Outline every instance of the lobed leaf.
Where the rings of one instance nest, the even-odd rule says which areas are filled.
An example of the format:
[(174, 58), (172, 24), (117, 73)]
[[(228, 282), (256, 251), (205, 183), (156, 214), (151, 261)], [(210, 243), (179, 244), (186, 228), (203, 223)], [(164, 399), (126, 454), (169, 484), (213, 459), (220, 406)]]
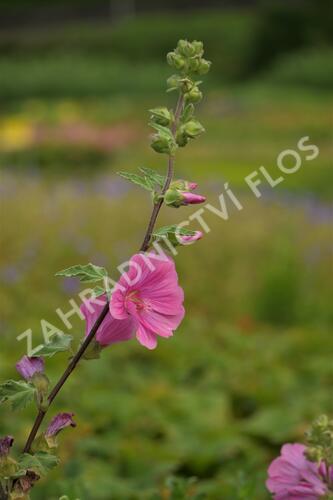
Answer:
[(132, 173), (123, 171), (119, 171), (118, 174), (119, 175), (127, 180), (128, 180), (137, 185), (149, 191), (151, 191), (151, 187), (145, 178), (145, 177)]
[(73, 337), (70, 335), (64, 334), (54, 333), (50, 339), (48, 343), (44, 344), (37, 352), (38, 356), (51, 357), (60, 352), (64, 352), (69, 350), (70, 348)]
[(59, 459), (57, 456), (50, 454), (46, 452), (39, 451), (33, 455), (26, 453), (21, 456), (19, 461), (19, 465), (21, 469), (26, 470), (31, 470), (41, 475), (45, 475), (59, 463)]
[(77, 277), (82, 282), (96, 282), (102, 280), (107, 276), (107, 270), (103, 267), (97, 266), (91, 263), (85, 265), (75, 265), (63, 270), (56, 273), (56, 276), (69, 277)]
[(153, 232), (153, 236), (158, 237), (169, 237), (169, 235), (177, 235), (175, 234), (182, 236), (191, 236), (195, 235), (196, 232), (183, 227), (179, 227), (175, 224), (176, 225), (171, 225), (162, 227)]
[(23, 381), (18, 381), (10, 380), (0, 385), (0, 403), (8, 401), (10, 404), (13, 410), (25, 408), (33, 399), (36, 391), (35, 387), (31, 384), (27, 382)]
[(159, 174), (155, 171), (146, 167), (142, 167), (138, 170), (144, 175), (135, 174), (129, 172), (121, 171), (117, 173), (124, 178), (145, 189), (153, 193), (156, 189), (156, 187), (162, 188), (165, 181), (165, 177)]

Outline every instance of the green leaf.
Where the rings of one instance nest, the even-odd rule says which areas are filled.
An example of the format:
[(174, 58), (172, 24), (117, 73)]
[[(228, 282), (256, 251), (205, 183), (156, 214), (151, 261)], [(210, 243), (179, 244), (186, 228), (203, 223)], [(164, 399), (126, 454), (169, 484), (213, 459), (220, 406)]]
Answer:
[(154, 170), (146, 167), (140, 167), (139, 170), (143, 173), (145, 178), (147, 182), (151, 184), (151, 185), (154, 190), (157, 184), (161, 189), (164, 185), (165, 181), (165, 177), (159, 174)]
[(41, 475), (45, 475), (53, 468), (58, 465), (59, 461), (58, 457), (49, 453), (40, 451), (35, 453), (34, 455), (28, 454), (24, 454), (20, 457), (19, 464), (20, 467), (25, 470), (31, 470)]
[(123, 171), (117, 172), (120, 176), (147, 190), (151, 192), (155, 191), (156, 187), (163, 187), (166, 178), (162, 176), (153, 170), (146, 167), (141, 167), (139, 170), (144, 174), (142, 175), (136, 174), (128, 172)]
[(194, 230), (190, 230), (183, 227), (179, 228), (176, 224), (174, 225), (166, 226), (162, 227), (155, 231), (154, 230), (153, 236), (158, 237), (169, 237), (169, 235), (174, 235), (176, 234), (182, 236), (191, 236), (195, 235), (196, 232)]
[(96, 298), (102, 295), (106, 292), (105, 288), (104, 288), (100, 286), (96, 286), (95, 288), (94, 286), (93, 292), (95, 296), (95, 298)]
[(174, 137), (172, 132), (169, 128), (158, 124), (153, 122), (150, 122), (149, 125), (153, 128), (158, 131), (161, 137), (165, 137), (165, 138), (174, 142)]
[(60, 352), (64, 352), (69, 350), (73, 337), (70, 335), (54, 333), (50, 339), (49, 343), (44, 344), (42, 348), (37, 351), (38, 356), (51, 357), (56, 354)]
[(96, 282), (102, 280), (107, 277), (107, 272), (105, 268), (90, 263), (86, 265), (76, 265), (63, 270), (56, 273), (56, 276), (71, 277), (75, 277), (79, 278), (81, 282)]
[(31, 384), (27, 382), (23, 381), (18, 381), (10, 380), (0, 385), (0, 404), (7, 401), (10, 403), (13, 410), (24, 408), (33, 400), (36, 391), (35, 387)]
[(118, 174), (119, 175), (127, 180), (128, 180), (137, 185), (151, 192), (151, 188), (144, 177), (137, 174), (132, 173), (124, 171), (119, 171)]
[(183, 227), (179, 227), (176, 225), (171, 225), (169, 226), (165, 226), (156, 230), (152, 235), (153, 241), (159, 241), (163, 242), (164, 239), (167, 239), (173, 246), (177, 246), (181, 244), (178, 239), (179, 236), (191, 236), (195, 235), (195, 231), (187, 229)]

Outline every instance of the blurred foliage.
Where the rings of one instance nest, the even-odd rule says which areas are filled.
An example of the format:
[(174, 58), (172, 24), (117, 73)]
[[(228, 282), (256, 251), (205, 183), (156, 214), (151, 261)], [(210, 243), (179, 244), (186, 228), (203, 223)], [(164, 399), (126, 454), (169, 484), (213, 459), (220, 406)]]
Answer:
[(278, 60), (271, 70), (268, 74), (268, 80), (277, 85), (288, 85), (301, 86), (321, 90), (328, 90), (333, 88), (333, 49), (316, 50), (312, 49), (307, 49), (295, 53), (289, 54)]
[[(45, 29), (3, 30), (0, 34), (0, 98), (43, 96), (77, 96), (107, 94), (114, 92), (148, 92), (160, 90), (161, 77), (168, 71), (161, 64), (161, 54), (166, 54), (178, 38), (199, 39), (204, 41), (207, 53), (214, 62), (214, 72), (208, 81), (214, 86), (256, 76), (260, 72), (268, 69), (282, 56), (291, 50), (296, 51), (311, 47), (318, 51), (332, 44), (332, 30), (328, 29), (331, 12), (330, 2), (322, 2), (304, 1), (301, 5), (276, 2), (263, 2), (253, 9), (235, 10), (201, 11), (175, 15), (170, 13), (142, 15), (120, 21), (115, 24), (103, 22), (89, 23), (70, 23)], [(327, 75), (322, 67), (323, 58), (315, 57), (306, 63), (305, 75), (316, 74), (313, 78), (305, 76), (305, 84), (314, 85), (318, 82), (324, 87), (330, 84), (332, 77)], [(294, 70), (293, 77), (295, 82), (303, 83), (302, 72), (297, 80), (298, 72)]]

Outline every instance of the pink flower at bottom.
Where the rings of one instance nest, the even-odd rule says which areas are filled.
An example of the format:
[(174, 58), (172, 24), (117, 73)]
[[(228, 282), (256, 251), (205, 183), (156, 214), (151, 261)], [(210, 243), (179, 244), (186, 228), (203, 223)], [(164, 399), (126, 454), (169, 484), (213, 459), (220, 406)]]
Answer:
[(319, 466), (314, 463), (309, 461), (304, 454), (306, 448), (301, 444), (286, 444), (282, 447), (280, 456), (273, 461), (269, 467), (268, 472), (269, 477), (266, 483), (267, 488), (273, 495), (274, 500), (316, 500), (327, 494), (328, 488), (324, 481), (325, 473), (325, 467), (323, 463)]
[(122, 275), (110, 300), (110, 313), (113, 318), (124, 321), (132, 321), (131, 326), (134, 330), (138, 341), (147, 348), (154, 349), (157, 344), (157, 336), (170, 337), (181, 322), (184, 316), (183, 300), (184, 296), (182, 288), (178, 284), (178, 277), (173, 260), (165, 256), (161, 257), (153, 252), (147, 254), (136, 254), (130, 259), (128, 272)]

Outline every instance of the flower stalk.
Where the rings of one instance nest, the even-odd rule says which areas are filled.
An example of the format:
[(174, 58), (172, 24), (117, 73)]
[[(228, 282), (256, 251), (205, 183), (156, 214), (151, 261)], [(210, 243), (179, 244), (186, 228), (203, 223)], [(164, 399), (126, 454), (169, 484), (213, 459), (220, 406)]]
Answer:
[[(194, 102), (201, 100), (202, 94), (199, 88), (200, 83), (193, 80), (193, 75), (207, 73), (210, 63), (203, 58), (203, 46), (201, 42), (180, 40), (175, 51), (167, 55), (168, 63), (181, 73), (168, 78), (169, 91), (175, 90), (179, 93), (174, 111), (162, 107), (151, 109), (150, 126), (156, 130), (151, 143), (152, 150), (167, 155), (167, 169), (165, 177), (148, 168), (140, 168), (143, 176), (121, 171), (120, 175), (151, 192), (153, 201), (152, 211), (139, 252), (131, 258), (130, 263), (138, 265), (138, 260), (144, 271), (133, 289), (123, 273), (119, 281), (120, 288), (109, 289), (104, 279), (108, 277), (106, 269), (91, 264), (73, 266), (56, 274), (63, 276), (74, 276), (85, 282), (104, 282), (104, 287), (97, 286), (92, 297), (81, 306), (81, 311), (86, 322), (86, 336), (73, 356), (58, 381), (49, 393), (49, 380), (44, 371), (44, 357), (70, 349), (71, 336), (54, 337), (53, 341), (43, 346), (38, 357), (25, 356), (15, 365), (23, 381), (8, 381), (0, 386), (0, 402), (10, 401), (13, 409), (26, 406), (32, 400), (36, 400), (38, 412), (24, 447), (22, 456), (16, 461), (8, 455), (14, 440), (10, 436), (0, 439), (1, 449), (0, 466), (0, 500), (27, 498), (31, 488), (41, 475), (57, 464), (58, 460), (52, 450), (57, 447), (56, 436), (61, 429), (76, 425), (72, 418), (72, 413), (61, 413), (54, 417), (44, 433), (38, 433), (51, 405), (82, 358), (87, 359), (96, 359), (103, 348), (115, 342), (130, 340), (135, 332), (138, 341), (148, 349), (156, 348), (158, 337), (171, 337), (183, 319), (185, 311), (183, 306), (184, 294), (179, 284), (175, 264), (169, 256), (161, 263), (154, 252), (145, 253), (159, 237), (168, 238), (181, 245), (193, 243), (202, 237), (201, 231), (193, 231), (172, 225), (155, 230), (155, 225), (162, 205), (177, 207), (205, 201), (205, 197), (191, 193), (198, 185), (193, 181), (177, 180), (173, 182), (176, 150), (201, 134), (204, 130), (202, 126), (194, 117)], [(90, 310), (93, 302), (100, 295), (99, 308)], [(156, 262), (152, 270), (147, 260), (155, 258)]]

